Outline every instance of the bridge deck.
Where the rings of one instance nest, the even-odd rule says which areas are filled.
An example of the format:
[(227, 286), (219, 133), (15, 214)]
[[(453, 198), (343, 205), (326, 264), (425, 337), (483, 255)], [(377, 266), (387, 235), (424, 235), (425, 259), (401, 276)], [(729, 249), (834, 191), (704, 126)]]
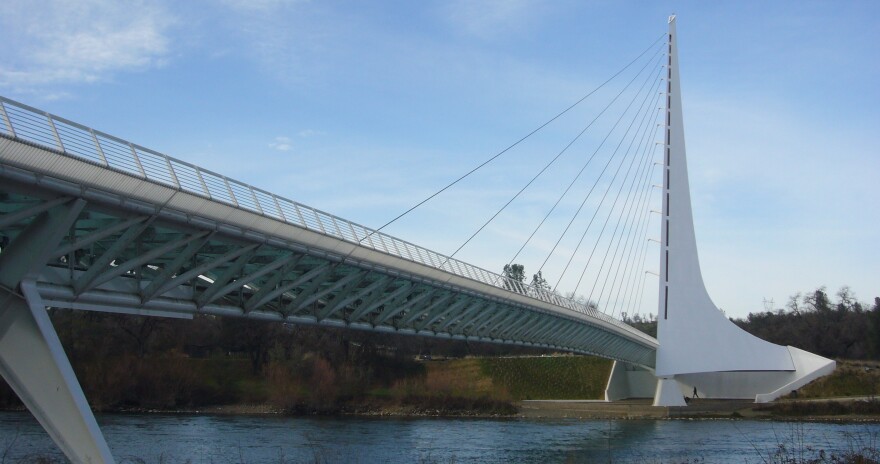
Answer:
[(348, 326), (354, 328), (547, 347), (581, 353), (589, 353), (652, 368), (657, 340), (611, 317), (546, 290), (534, 288), (412, 244), (63, 119), (0, 97), (0, 175), (4, 180), (0, 238), (15, 245), (17, 237), (40, 225), (37, 218), (58, 209), (76, 209), (67, 234), (42, 271), (37, 288), (50, 305), (70, 308), (190, 317), (196, 313), (262, 318), (291, 322)]

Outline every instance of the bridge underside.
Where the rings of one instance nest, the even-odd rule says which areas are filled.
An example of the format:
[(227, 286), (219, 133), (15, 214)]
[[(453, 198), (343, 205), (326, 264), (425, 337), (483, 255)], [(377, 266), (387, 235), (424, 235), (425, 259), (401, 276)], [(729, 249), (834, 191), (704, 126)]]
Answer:
[(0, 223), (0, 242), (3, 254), (15, 250), (17, 244), (38, 233), (45, 222), (39, 219), (63, 211), (70, 216), (64, 232), (33, 279), (45, 306), (74, 309), (172, 317), (190, 317), (197, 313), (345, 327), (359, 329), (541, 347), (626, 360), (632, 364), (651, 365), (653, 352), (649, 347), (641, 347), (601, 328), (580, 321), (494, 299), (436, 282), (357, 262), (314, 249), (280, 246), (226, 235), (217, 227), (192, 227), (155, 215), (140, 215), (81, 199), (35, 191), (32, 187), (6, 180), (3, 184)]

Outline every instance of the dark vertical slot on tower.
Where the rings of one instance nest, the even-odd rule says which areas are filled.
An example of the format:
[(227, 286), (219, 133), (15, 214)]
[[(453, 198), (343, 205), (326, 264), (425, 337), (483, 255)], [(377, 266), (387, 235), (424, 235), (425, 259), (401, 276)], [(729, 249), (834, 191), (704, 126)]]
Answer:
[[(670, 138), (671, 114), (670, 110), (671, 106), (671, 80), (672, 76), (671, 67), (672, 41), (673, 39), (672, 34), (669, 34), (669, 46), (667, 76), (668, 91), (667, 94), (667, 135), (666, 140), (667, 144), (666, 151), (666, 186), (667, 190), (666, 197), (666, 246), (669, 247), (669, 227), (670, 197), (668, 191), (670, 185), (669, 174), (669, 167), (671, 159), (669, 144), (671, 143)], [(668, 319), (668, 284), (669, 262), (669, 254), (668, 249), (665, 252), (666, 259), (665, 266), (665, 278), (666, 284), (664, 287), (664, 319)]]
[(666, 245), (668, 248), (669, 244), (669, 222), (667, 218), (666, 225)]
[(664, 319), (668, 319), (668, 286), (665, 287), (664, 308)]

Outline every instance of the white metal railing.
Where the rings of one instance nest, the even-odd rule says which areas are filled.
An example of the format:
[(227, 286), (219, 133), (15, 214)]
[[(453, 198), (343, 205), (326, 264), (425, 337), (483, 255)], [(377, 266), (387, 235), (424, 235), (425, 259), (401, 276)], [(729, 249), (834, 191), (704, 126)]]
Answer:
[(326, 235), (464, 277), (578, 312), (612, 324), (643, 339), (648, 336), (628, 325), (590, 307), (545, 289), (534, 287), (462, 261), (448, 257), (408, 242), (229, 178), (188, 163), (1, 96), (0, 97), (0, 136), (39, 145), (62, 155), (74, 157), (107, 168), (203, 197)]

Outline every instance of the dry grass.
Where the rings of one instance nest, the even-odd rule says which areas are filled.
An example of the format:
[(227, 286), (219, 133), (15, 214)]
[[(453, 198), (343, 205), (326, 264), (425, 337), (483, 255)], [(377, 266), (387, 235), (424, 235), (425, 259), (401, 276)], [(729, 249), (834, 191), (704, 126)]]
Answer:
[(823, 398), (853, 396), (869, 396), (880, 395), (880, 363), (873, 361), (838, 361), (838, 366), (833, 374), (819, 379), (798, 390), (798, 398)]
[(481, 371), (492, 380), (494, 384), (509, 391), (515, 400), (531, 399), (598, 399), (602, 397), (612, 364), (609, 360), (587, 356), (551, 356), (547, 357), (488, 358), (480, 359)]

